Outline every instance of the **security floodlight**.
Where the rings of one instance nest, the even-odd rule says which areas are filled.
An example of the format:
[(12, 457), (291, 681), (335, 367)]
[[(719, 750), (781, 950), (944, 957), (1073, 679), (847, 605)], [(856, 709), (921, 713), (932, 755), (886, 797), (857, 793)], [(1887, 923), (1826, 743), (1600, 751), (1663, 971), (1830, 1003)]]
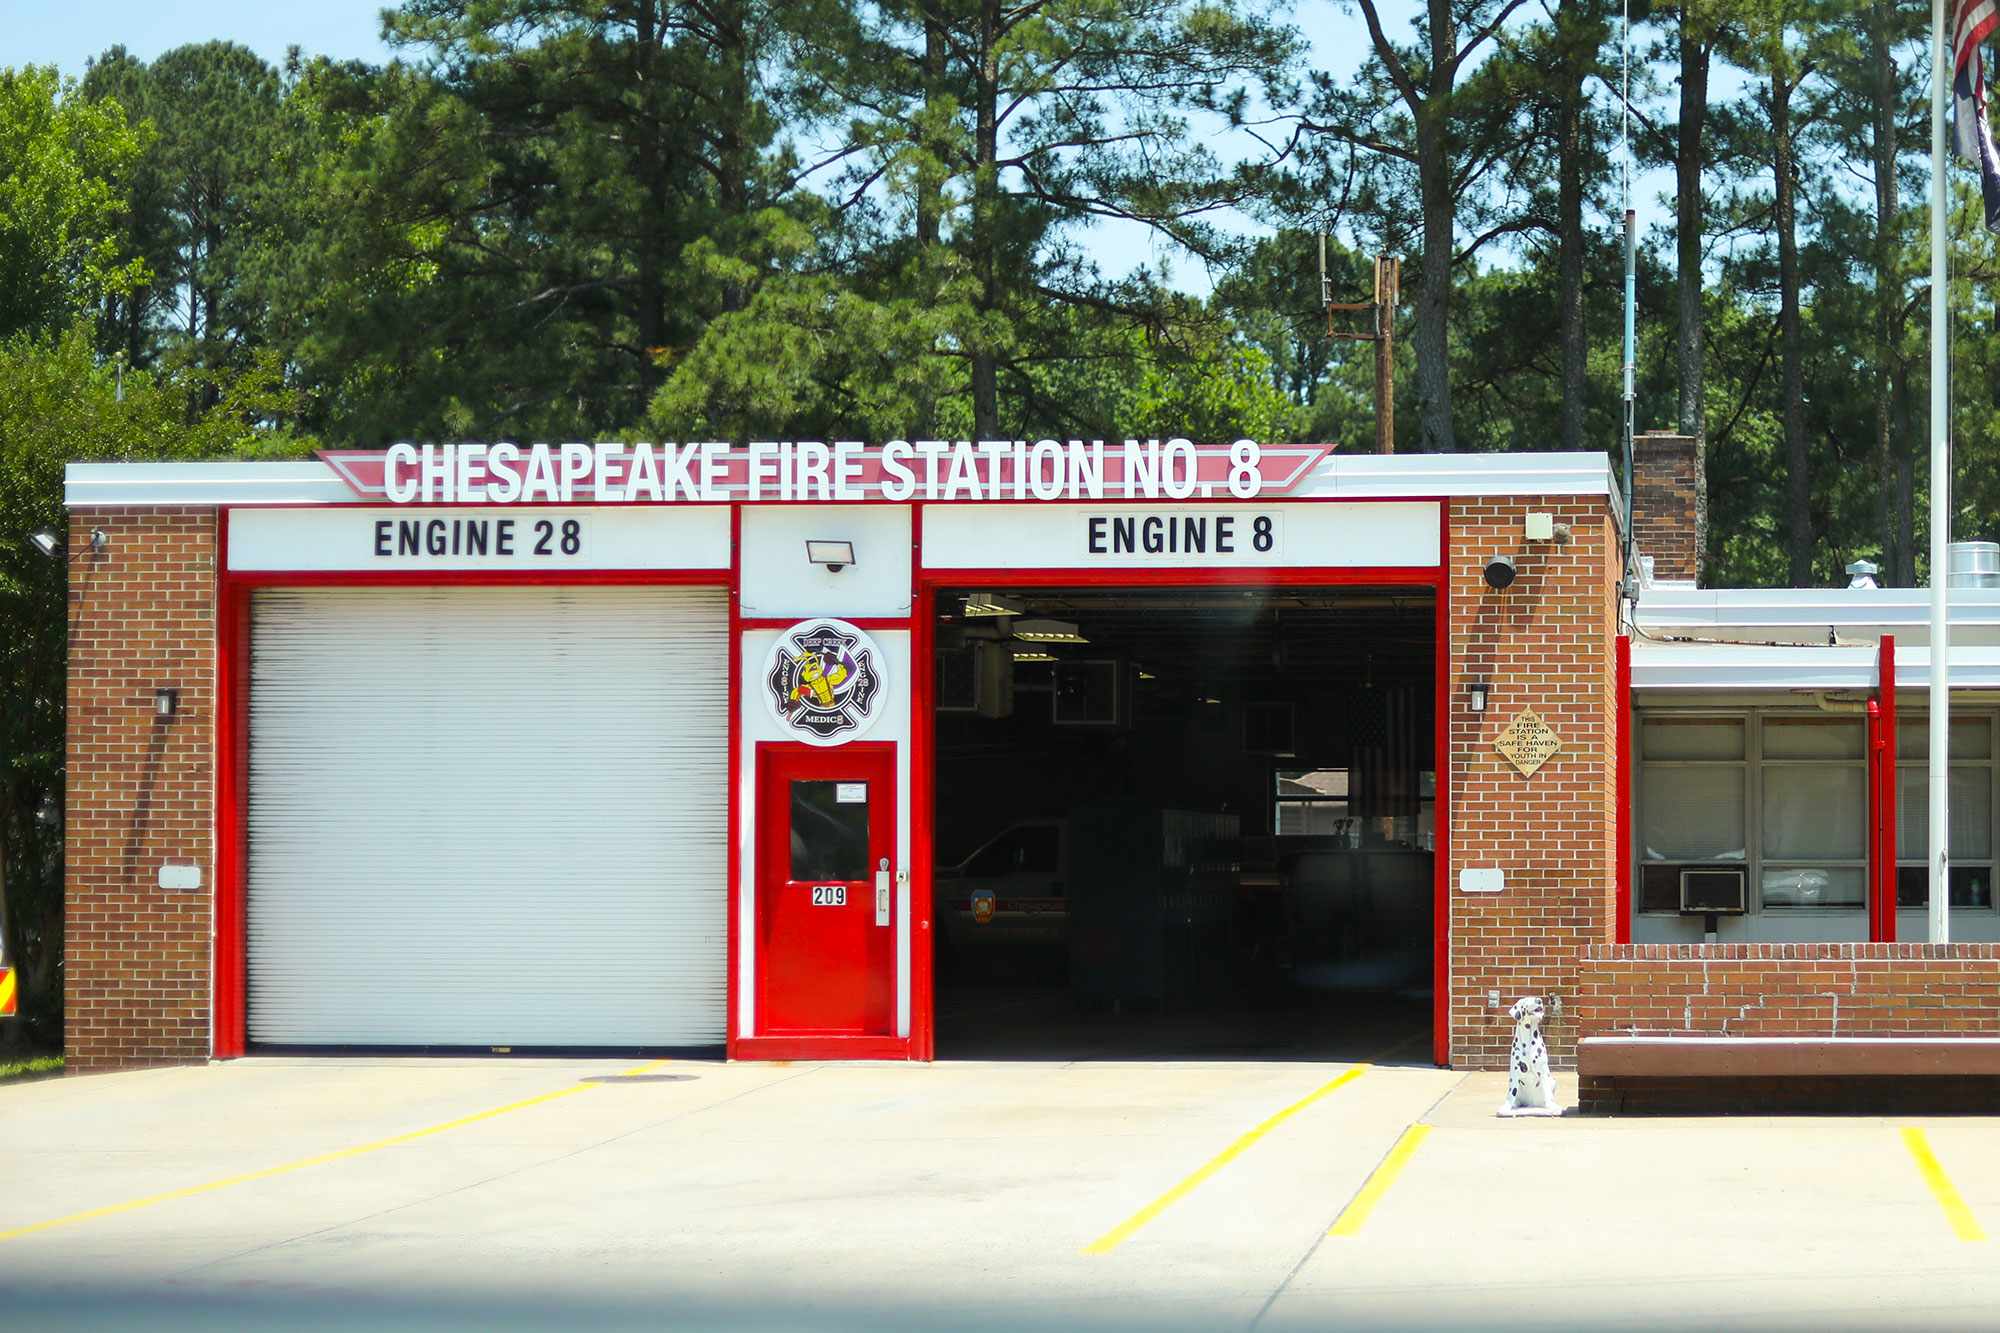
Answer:
[(1495, 590), (1506, 590), (1515, 580), (1517, 572), (1513, 560), (1503, 555), (1494, 555), (1484, 564), (1483, 577), (1488, 586)]
[(53, 530), (45, 529), (32, 533), (30, 541), (44, 557), (53, 560), (61, 558), (66, 552), (66, 545)]
[(809, 538), (806, 542), (809, 562), (825, 566), (829, 572), (836, 573), (855, 562), (852, 541), (813, 540)]

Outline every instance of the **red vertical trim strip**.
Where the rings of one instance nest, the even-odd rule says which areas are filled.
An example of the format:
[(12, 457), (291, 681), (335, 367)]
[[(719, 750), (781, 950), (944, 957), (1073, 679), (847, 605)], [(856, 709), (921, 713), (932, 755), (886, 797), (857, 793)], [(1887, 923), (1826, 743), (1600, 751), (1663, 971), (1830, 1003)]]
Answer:
[(1897, 716), (1895, 640), (1893, 635), (1883, 635), (1879, 649), (1878, 681), (1884, 756), (1880, 781), (1881, 886), (1880, 891), (1881, 914), (1880, 933), (1873, 937), (1883, 942), (1896, 942), (1898, 937), (1897, 904), (1898, 791), (1897, 782)]
[(1451, 1053), (1450, 1016), (1451, 972), (1450, 965), (1451, 857), (1450, 853), (1452, 693), (1454, 670), (1452, 650), (1451, 544), (1451, 502), (1440, 501), (1440, 564), (1435, 574), (1434, 619), (1434, 673), (1436, 681), (1436, 715), (1434, 721), (1434, 873), (1433, 1062), (1440, 1067), (1449, 1066)]
[(1883, 774), (1885, 763), (1880, 699), (1872, 698), (1866, 702), (1865, 737), (1867, 785), (1866, 896), (1869, 942), (1878, 942), (1882, 940), (1883, 900), (1885, 869), (1883, 830)]
[(741, 506), (731, 505), (730, 564), (728, 591), (727, 736), (728, 832), (726, 901), (727, 905), (726, 978), (726, 1056), (738, 1059), (737, 1045), (740, 1038), (751, 1034), (739, 1032), (739, 932), (748, 924), (740, 920), (741, 873), (740, 838), (743, 816), (741, 792), (741, 659), (743, 651), (740, 626)]
[(245, 877), (246, 873), (250, 640), (249, 589), (221, 578), (227, 567), (228, 510), (219, 514), (215, 698), (213, 711), (215, 804), (213, 837), (213, 897), (211, 1002), (212, 1052), (216, 1058), (240, 1058), (246, 1047)]
[(924, 506), (913, 505), (912, 519), (911, 756), (911, 858), (910, 871), (911, 989), (910, 1059), (929, 1062), (935, 1059), (934, 938), (932, 880), (934, 869), (934, 733), (935, 639), (934, 590), (923, 582), (922, 562)]
[(1632, 716), (1632, 646), (1630, 634), (1621, 633), (1616, 640), (1615, 723), (1614, 735), (1616, 748), (1615, 870), (1614, 943), (1621, 944), (1631, 943), (1633, 900), (1633, 854), (1632, 823), (1634, 798), (1632, 764), (1633, 733)]

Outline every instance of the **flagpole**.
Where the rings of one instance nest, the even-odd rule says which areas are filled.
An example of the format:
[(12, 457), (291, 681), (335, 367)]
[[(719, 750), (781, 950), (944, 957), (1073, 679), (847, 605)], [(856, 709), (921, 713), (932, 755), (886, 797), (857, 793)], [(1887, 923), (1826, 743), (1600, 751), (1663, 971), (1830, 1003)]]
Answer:
[(1927, 885), (1930, 942), (1949, 942), (1949, 788), (1949, 699), (1948, 553), (1950, 518), (1949, 369), (1947, 217), (1947, 0), (1933, 0), (1932, 83), (1930, 469), (1930, 639)]

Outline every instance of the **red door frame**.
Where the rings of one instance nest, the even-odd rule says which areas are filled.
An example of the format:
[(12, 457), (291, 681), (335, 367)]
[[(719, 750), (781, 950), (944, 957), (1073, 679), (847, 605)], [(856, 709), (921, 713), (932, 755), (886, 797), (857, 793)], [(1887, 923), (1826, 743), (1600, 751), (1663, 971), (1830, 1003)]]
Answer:
[[(913, 606), (912, 699), (912, 880), (913, 886), (912, 1059), (934, 1059), (935, 1029), (929, 886), (934, 872), (933, 835), (935, 826), (934, 611), (939, 588), (968, 586), (996, 590), (1060, 587), (1198, 588), (1203, 587), (1423, 587), (1434, 594), (1434, 958), (1432, 1054), (1436, 1065), (1449, 1065), (1450, 963), (1450, 743), (1451, 610), (1449, 568), (1451, 510), (1449, 501), (1438, 498), (1440, 563), (1436, 566), (1392, 567), (1131, 568), (937, 569), (921, 564), (923, 504), (917, 504), (917, 595)], [(1371, 500), (1314, 502), (1336, 505), (1371, 504)]]
[[(772, 831), (766, 827), (767, 782), (793, 766), (837, 768), (845, 756), (887, 775), (881, 786), (887, 804), (871, 808), (871, 842), (884, 821), (892, 873), (897, 868), (901, 796), (897, 779), (899, 742), (859, 742), (823, 747), (788, 741), (759, 741), (754, 746), (754, 785), (756, 841), (751, 849), (755, 890), (752, 900), (761, 912), (765, 886), (764, 836)], [(895, 892), (893, 886), (888, 958), (889, 996), (888, 1034), (810, 1032), (738, 1036), (732, 1046), (732, 1057), (759, 1059), (908, 1058), (909, 1039), (895, 1036), (896, 988), (895, 935), (907, 927), (894, 908)], [(760, 1029), (768, 1022), (767, 994), (769, 958), (760, 938), (756, 956), (756, 1015)]]
[[(255, 589), (271, 587), (403, 587), (602, 586), (714, 587), (727, 589), (733, 630), (736, 604), (733, 568), (662, 571), (232, 571), (229, 560), (229, 521), (233, 506), (219, 510), (216, 566), (215, 777), (211, 1039), (214, 1058), (239, 1058), (247, 1051), (247, 849), (251, 644), (250, 598)], [(729, 887), (729, 967), (733, 993), (736, 918), (737, 777), (739, 669), (736, 636), (732, 631), (728, 670)], [(242, 506), (261, 508), (309, 508), (317, 506)], [(732, 519), (732, 554), (736, 544)]]

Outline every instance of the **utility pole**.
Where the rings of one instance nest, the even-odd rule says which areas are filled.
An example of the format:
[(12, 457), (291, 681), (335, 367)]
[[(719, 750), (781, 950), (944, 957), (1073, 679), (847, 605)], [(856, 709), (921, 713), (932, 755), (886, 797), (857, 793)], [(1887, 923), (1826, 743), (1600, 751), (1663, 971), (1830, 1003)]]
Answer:
[[(1393, 358), (1394, 314), (1399, 301), (1400, 260), (1382, 253), (1375, 260), (1373, 301), (1335, 303), (1326, 258), (1326, 236), (1320, 235), (1320, 263), (1323, 301), (1328, 317), (1328, 337), (1375, 343), (1375, 397), (1378, 454), (1394, 454)], [(1373, 310), (1373, 332), (1354, 333), (1334, 329), (1334, 311)]]

